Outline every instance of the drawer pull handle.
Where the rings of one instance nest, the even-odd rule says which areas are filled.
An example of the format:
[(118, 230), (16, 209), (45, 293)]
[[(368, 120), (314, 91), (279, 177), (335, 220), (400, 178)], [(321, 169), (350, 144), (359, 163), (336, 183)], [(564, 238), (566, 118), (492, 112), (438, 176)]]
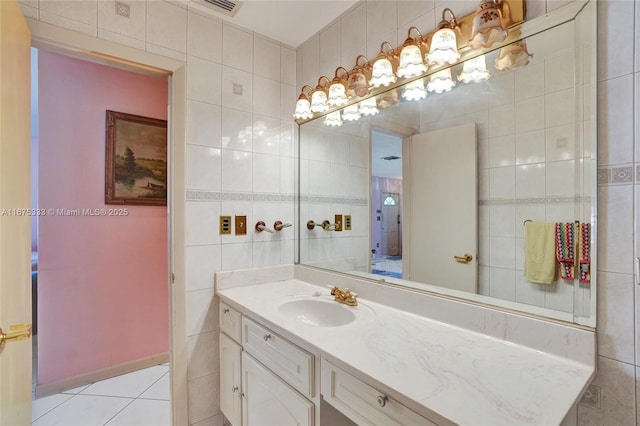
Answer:
[(229, 313), (229, 308), (225, 308), (223, 311), (224, 315), (225, 314)]
[(264, 341), (267, 341), (272, 337), (271, 334), (265, 334), (263, 337)]
[(387, 402), (388, 402), (388, 397), (385, 395), (380, 395), (377, 397), (377, 401), (380, 407), (385, 407)]
[(236, 393), (239, 389), (238, 386), (233, 386), (232, 389), (232, 393)]

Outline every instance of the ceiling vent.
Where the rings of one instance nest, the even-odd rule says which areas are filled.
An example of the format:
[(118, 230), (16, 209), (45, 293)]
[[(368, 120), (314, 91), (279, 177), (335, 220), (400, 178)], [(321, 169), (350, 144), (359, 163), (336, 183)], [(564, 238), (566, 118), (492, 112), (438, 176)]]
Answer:
[(237, 12), (240, 8), (243, 3), (239, 1), (223, 0), (191, 0), (194, 2), (201, 5), (205, 6), (210, 9), (214, 11), (231, 17), (235, 16)]
[(381, 159), (386, 160), (396, 160), (402, 158), (397, 156), (391, 155), (391, 156), (381, 157)]

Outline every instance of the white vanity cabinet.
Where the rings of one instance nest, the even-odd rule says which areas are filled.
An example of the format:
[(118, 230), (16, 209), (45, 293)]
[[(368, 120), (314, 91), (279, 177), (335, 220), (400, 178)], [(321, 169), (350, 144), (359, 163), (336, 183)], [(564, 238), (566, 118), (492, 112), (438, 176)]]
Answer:
[(220, 307), (220, 409), (233, 426), (270, 425), (286, 425), (315, 426), (316, 408), (312, 399), (315, 393), (315, 356), (290, 342), (268, 328), (244, 316), (240, 312), (221, 302)]

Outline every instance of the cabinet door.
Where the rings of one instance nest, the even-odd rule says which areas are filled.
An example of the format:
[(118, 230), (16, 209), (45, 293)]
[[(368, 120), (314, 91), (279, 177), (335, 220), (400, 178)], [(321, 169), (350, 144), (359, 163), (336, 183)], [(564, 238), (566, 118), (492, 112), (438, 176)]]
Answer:
[(220, 333), (219, 349), (220, 353), (220, 408), (229, 421), (234, 426), (240, 426), (242, 423), (241, 377), (241, 358), (242, 348), (224, 333)]
[(243, 426), (278, 426), (289, 425), (293, 426), (314, 425), (314, 405), (292, 388), (268, 370), (257, 361), (245, 352), (242, 352), (242, 387), (244, 395), (243, 400)]

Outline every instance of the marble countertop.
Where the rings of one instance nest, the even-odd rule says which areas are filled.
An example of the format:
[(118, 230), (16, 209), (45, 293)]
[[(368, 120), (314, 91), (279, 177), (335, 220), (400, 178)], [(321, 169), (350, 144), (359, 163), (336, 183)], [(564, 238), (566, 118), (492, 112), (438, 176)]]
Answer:
[(463, 425), (559, 425), (596, 372), (594, 366), (582, 363), (386, 306), (359, 297), (359, 305), (354, 308), (357, 320), (339, 327), (320, 327), (306, 325), (277, 311), (280, 304), (293, 298), (317, 297), (330, 299), (329, 289), (294, 279), (219, 290), (217, 294), (226, 302), (239, 309), (242, 313), (261, 321), (283, 335), (321, 355), (349, 366), (361, 376), (366, 376), (392, 390), (395, 396), (436, 423), (447, 422)]

